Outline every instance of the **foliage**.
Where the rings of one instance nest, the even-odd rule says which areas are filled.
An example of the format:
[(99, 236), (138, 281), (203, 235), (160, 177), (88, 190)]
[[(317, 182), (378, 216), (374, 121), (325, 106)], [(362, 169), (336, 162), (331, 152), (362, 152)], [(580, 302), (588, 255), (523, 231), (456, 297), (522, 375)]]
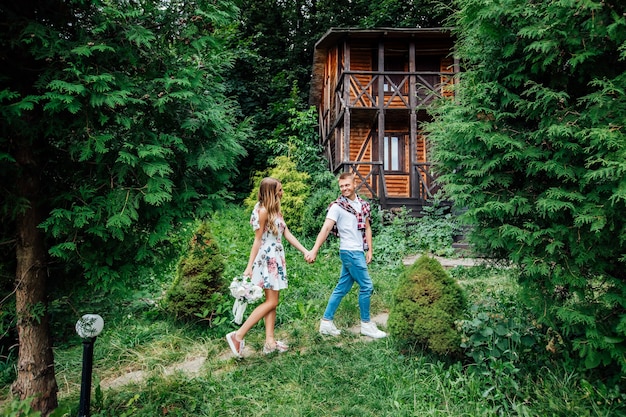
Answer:
[(405, 207), (392, 212), (380, 210), (381, 224), (375, 234), (373, 229), (373, 237), (374, 255), (373, 259), (375, 263), (387, 268), (394, 269), (401, 265), (404, 257), (408, 255), (422, 252), (416, 244), (417, 238), (413, 233), (412, 226), (416, 220)]
[[(0, 239), (17, 261), (17, 271), (28, 271), (15, 280), (17, 300), (29, 300), (15, 306), (19, 316), (37, 308), (37, 322), (17, 321), (24, 352), (34, 352), (33, 366), (19, 367), (15, 387), (22, 397), (36, 394), (27, 390), (44, 383), (50, 390), (34, 398), (54, 407), (56, 392), (47, 324), (47, 293), (69, 276), (75, 289), (87, 284), (101, 292), (112, 292), (138, 284), (137, 277), (146, 278), (150, 269), (162, 269), (179, 254), (170, 239), (185, 222), (216, 207), (229, 197), (226, 188), (244, 151), (240, 144), (249, 132), (249, 124), (238, 119), (238, 105), (225, 94), (224, 79), (232, 65), (233, 55), (223, 47), (232, 35), (238, 10), (230, 0), (186, 2), (182, 1), (154, 2), (96, 2), (49, 0), (42, 2), (28, 0), (0, 5), (2, 64), (0, 75), (0, 167), (2, 186)], [(41, 368), (44, 378), (30, 376)], [(32, 257), (15, 255), (23, 250)]]
[(523, 356), (530, 363), (541, 364), (533, 361), (537, 358), (529, 354), (537, 343), (541, 340), (543, 335), (536, 322), (528, 322), (523, 310), (516, 305), (503, 305), (503, 300), (490, 298), (487, 296), (470, 305), (467, 313), (468, 317), (456, 323), (462, 334), (461, 346), (466, 354), (472, 359), (473, 363), (470, 367), (471, 372), (489, 377), (491, 384), (485, 389), (484, 398), (495, 403), (501, 403), (503, 397), (514, 398), (519, 390), (521, 360)]
[(14, 397), (8, 404), (3, 405), (2, 411), (2, 415), (6, 417), (41, 417), (41, 412), (32, 409), (30, 404), (33, 398), (28, 398), (24, 400), (20, 400)]
[(394, 303), (390, 312), (388, 325), (391, 334), (404, 344), (422, 346), (437, 354), (454, 354), (459, 352), (460, 340), (460, 335), (455, 326), (455, 322), (461, 318), (464, 312), (466, 300), (460, 287), (445, 271), (437, 260), (428, 257), (422, 256), (410, 267), (403, 274), (394, 293)]
[[(142, 279), (153, 287), (132, 299), (109, 297), (99, 311), (106, 311), (104, 332), (99, 336), (94, 348), (94, 388), (97, 394), (92, 400), (92, 416), (112, 416), (199, 415), (216, 417), (227, 415), (335, 415), (339, 409), (346, 416), (418, 416), (426, 415), (471, 416), (522, 415), (535, 417), (552, 416), (617, 416), (625, 413), (626, 396), (616, 381), (600, 379), (592, 373), (574, 371), (570, 363), (558, 361), (545, 366), (520, 356), (515, 381), (519, 387), (514, 396), (501, 396), (497, 402), (482, 396), (496, 381), (493, 376), (470, 371), (466, 364), (415, 350), (399, 352), (392, 337), (370, 343), (347, 331), (338, 339), (321, 338), (315, 330), (341, 267), (336, 246), (326, 244), (322, 249), (315, 264), (309, 266), (295, 249), (285, 246), (290, 286), (282, 294), (278, 309), (276, 335), (290, 344), (291, 350), (280, 357), (255, 354), (241, 362), (231, 360), (230, 350), (222, 337), (234, 327), (231, 323), (212, 328), (197, 322), (179, 322), (163, 312), (154, 300), (162, 293), (161, 280)], [(227, 260), (225, 276), (243, 272), (253, 237), (248, 221), (249, 212), (241, 206), (230, 205), (211, 216), (210, 228)], [(451, 270), (476, 303), (483, 295), (497, 299), (503, 291), (508, 302), (519, 289), (509, 268), (459, 268)], [(74, 333), (74, 338), (55, 347), (58, 379), (65, 382), (60, 385), (61, 410), (68, 416), (76, 415), (80, 388), (81, 344)], [(370, 273), (377, 289), (372, 298), (372, 314), (387, 310), (399, 276), (398, 271), (371, 264)], [(358, 323), (356, 290), (345, 297), (335, 319), (343, 330)], [(249, 331), (246, 344), (259, 353), (263, 346), (265, 335), (262, 323)], [(206, 358), (201, 367), (186, 373), (183, 369), (198, 358)], [(140, 378), (121, 386), (113, 384), (118, 378), (132, 375)], [(279, 391), (270, 388), (276, 383), (291, 389)], [(0, 385), (3, 397), (8, 388)], [(320, 404), (319, 398), (333, 398)]]
[(304, 214), (305, 203), (310, 193), (309, 174), (298, 171), (295, 163), (289, 156), (279, 156), (274, 159), (273, 166), (264, 171), (256, 174), (254, 182), (255, 186), (245, 202), (248, 208), (252, 209), (258, 198), (258, 191), (261, 180), (265, 177), (274, 177), (282, 183), (284, 194), (281, 201), (281, 209), (290, 231), (295, 234), (301, 233), (304, 221), (305, 221)]
[(443, 256), (454, 256), (454, 249), (452, 245), (455, 236), (459, 230), (458, 219), (450, 213), (444, 213), (444, 208), (439, 206), (425, 206), (421, 217), (413, 217), (408, 209), (403, 208), (392, 211), (381, 211), (381, 223), (374, 234), (375, 262), (392, 269), (401, 264), (403, 257), (417, 253), (428, 252)]
[(273, 133), (273, 137), (269, 142), (273, 155), (287, 155), (295, 162), (298, 170), (309, 174), (312, 176), (321, 174), (327, 171), (327, 161), (323, 158), (321, 146), (318, 143), (317, 120), (317, 111), (315, 107), (311, 107), (304, 111), (299, 111), (293, 108), (286, 109), (289, 115), (288, 126), (278, 126)]
[(225, 280), (222, 276), (224, 269), (224, 259), (207, 223), (202, 222), (192, 237), (187, 252), (179, 262), (176, 277), (166, 295), (165, 302), (166, 309), (177, 317), (188, 319), (196, 317), (200, 315), (207, 320), (207, 312), (212, 314), (217, 310), (223, 299), (222, 294), (226, 288)]
[(407, 27), (411, 28), (418, 27), (438, 27), (442, 26), (450, 11), (452, 4), (452, 0), (416, 0), (410, 1), (388, 0), (368, 1), (368, 13), (361, 18), (360, 25), (371, 28), (378, 27)]
[(15, 372), (14, 361), (18, 351), (17, 337), (15, 333), (15, 329), (17, 318), (15, 312), (15, 302), (14, 297), (9, 297), (1, 302), (2, 308), (0, 311), (0, 384), (9, 383), (15, 378)]
[(466, 70), (461, 76), (455, 101), (443, 102), (435, 111), (435, 122), (428, 126), (439, 178), (448, 194), (458, 206), (468, 208), (463, 220), (474, 227), (470, 239), (477, 251), (489, 257), (510, 260), (520, 268), (522, 282), (534, 296), (541, 320), (568, 338), (587, 368), (618, 366), (626, 372), (626, 267), (625, 171), (626, 121), (626, 11), (624, 3), (615, 1), (499, 2), (488, 0), (457, 0), (458, 11), (453, 20), (458, 40), (456, 50)]
[(450, 212), (448, 207), (441, 205), (435, 200), (432, 205), (428, 205), (423, 207), (421, 215), (410, 229), (409, 233), (414, 242), (417, 249), (430, 252), (442, 256), (454, 256), (454, 251), (452, 245), (456, 236), (463, 232), (457, 216)]
[[(222, 77), (233, 57), (221, 47), (237, 10), (227, 2), (206, 4), (203, 12), (183, 2), (173, 2), (165, 9), (156, 4), (110, 3), (91, 10), (91, 3), (74, 2), (70, 8), (63, 7), (65, 23), (46, 27), (46, 21), (31, 20), (25, 27), (11, 31), (21, 49), (11, 49), (11, 54), (29, 58), (11, 60), (11, 68), (4, 68), (5, 77), (24, 72), (20, 68), (36, 62), (37, 71), (20, 80), (5, 78), (0, 110), (4, 119), (1, 144), (2, 176), (19, 175), (14, 160), (11, 137), (20, 137), (31, 144), (38, 158), (45, 158), (38, 167), (47, 182), (39, 197), (51, 214), (42, 222), (52, 245), (49, 251), (66, 265), (80, 265), (91, 282), (106, 289), (117, 287), (121, 276), (132, 277), (134, 266), (158, 262), (167, 253), (159, 250), (178, 225), (178, 219), (205, 212), (227, 197), (223, 188), (234, 170), (236, 158), (243, 153), (239, 143), (246, 134), (246, 127), (235, 120), (236, 105), (224, 96)], [(6, 184), (7, 203), (20, 193)], [(22, 11), (16, 6), (14, 13)]]
[(325, 220), (329, 204), (337, 198), (339, 194), (339, 190), (337, 184), (337, 179), (328, 171), (314, 177), (313, 182), (312, 191), (309, 197), (306, 201), (303, 211), (303, 218), (302, 231), (305, 236), (315, 238), (319, 232)]

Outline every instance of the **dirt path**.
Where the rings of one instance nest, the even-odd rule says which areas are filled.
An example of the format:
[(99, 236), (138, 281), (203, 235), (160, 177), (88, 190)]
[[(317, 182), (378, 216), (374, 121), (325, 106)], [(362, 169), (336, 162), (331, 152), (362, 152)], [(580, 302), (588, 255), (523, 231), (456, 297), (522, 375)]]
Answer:
[[(186, 358), (184, 361), (170, 366), (163, 370), (163, 375), (165, 376), (173, 374), (177, 372), (182, 372), (192, 377), (199, 374), (207, 358), (198, 356)], [(139, 383), (147, 377), (148, 372), (142, 371), (133, 371), (114, 378), (109, 378), (102, 380), (100, 384), (103, 389), (114, 388), (118, 388), (130, 383)], [(385, 328), (388, 317), (388, 313), (383, 313), (372, 317), (372, 321)], [(217, 356), (218, 360), (225, 361), (232, 359), (234, 356), (224, 341), (226, 348)], [(243, 353), (244, 358), (262, 354), (263, 353), (246, 346)], [(346, 330), (354, 334), (360, 334), (360, 326), (358, 325)], [(368, 341), (375, 340), (369, 337), (362, 336), (363, 340)]]

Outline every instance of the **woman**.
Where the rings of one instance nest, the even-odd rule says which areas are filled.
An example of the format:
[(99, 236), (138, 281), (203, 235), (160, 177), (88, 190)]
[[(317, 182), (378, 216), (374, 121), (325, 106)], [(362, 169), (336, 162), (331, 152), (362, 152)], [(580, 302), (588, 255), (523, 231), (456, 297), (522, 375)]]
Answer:
[(227, 334), (226, 339), (233, 353), (238, 357), (242, 357), (245, 336), (250, 329), (262, 319), (264, 319), (266, 336), (263, 352), (267, 354), (277, 351), (284, 352), (289, 348), (285, 343), (275, 340), (274, 331), (276, 316), (276, 311), (279, 301), (279, 291), (286, 288), (288, 284), (284, 252), (282, 242), (282, 236), (306, 257), (310, 256), (309, 252), (290, 232), (285, 222), (281, 211), (280, 202), (283, 195), (282, 185), (277, 179), (267, 177), (262, 180), (259, 188), (258, 199), (251, 216), (250, 222), (255, 232), (255, 238), (252, 246), (248, 263), (243, 275), (251, 277), (252, 283), (257, 285), (264, 289), (265, 301), (256, 307), (247, 319), (238, 330)]

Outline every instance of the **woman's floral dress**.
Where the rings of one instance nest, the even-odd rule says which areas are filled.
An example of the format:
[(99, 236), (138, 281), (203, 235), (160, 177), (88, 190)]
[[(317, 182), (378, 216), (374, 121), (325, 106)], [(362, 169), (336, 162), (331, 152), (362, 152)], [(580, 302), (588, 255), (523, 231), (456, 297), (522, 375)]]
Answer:
[[(286, 225), (282, 217), (278, 217), (275, 221), (278, 231), (278, 235), (273, 234), (266, 224), (261, 240), (261, 246), (252, 266), (252, 273), (251, 282), (265, 289), (280, 290), (287, 288), (288, 284), (284, 251), (282, 243), (282, 238)], [(260, 228), (259, 219), (259, 203), (257, 202), (254, 208), (250, 220), (254, 232)]]

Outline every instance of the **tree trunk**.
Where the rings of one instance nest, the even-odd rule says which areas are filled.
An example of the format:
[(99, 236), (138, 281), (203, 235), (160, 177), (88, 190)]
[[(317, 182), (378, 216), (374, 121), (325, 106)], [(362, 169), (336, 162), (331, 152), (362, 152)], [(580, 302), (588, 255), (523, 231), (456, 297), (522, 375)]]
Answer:
[(33, 397), (32, 407), (47, 417), (58, 405), (57, 396), (58, 389), (54, 371), (54, 361), (50, 336), (46, 292), (46, 261), (47, 257), (43, 233), (38, 227), (41, 220), (39, 199), (41, 194), (39, 170), (33, 154), (31, 144), (23, 140), (16, 153), (16, 159), (21, 171), (17, 180), (17, 190), (28, 203), (28, 208), (18, 214), (16, 223), (17, 227), (17, 246), (16, 251), (17, 265), (15, 278), (17, 326), (19, 345), (19, 352), (17, 370), (17, 378), (12, 386), (12, 393), (22, 399)]

